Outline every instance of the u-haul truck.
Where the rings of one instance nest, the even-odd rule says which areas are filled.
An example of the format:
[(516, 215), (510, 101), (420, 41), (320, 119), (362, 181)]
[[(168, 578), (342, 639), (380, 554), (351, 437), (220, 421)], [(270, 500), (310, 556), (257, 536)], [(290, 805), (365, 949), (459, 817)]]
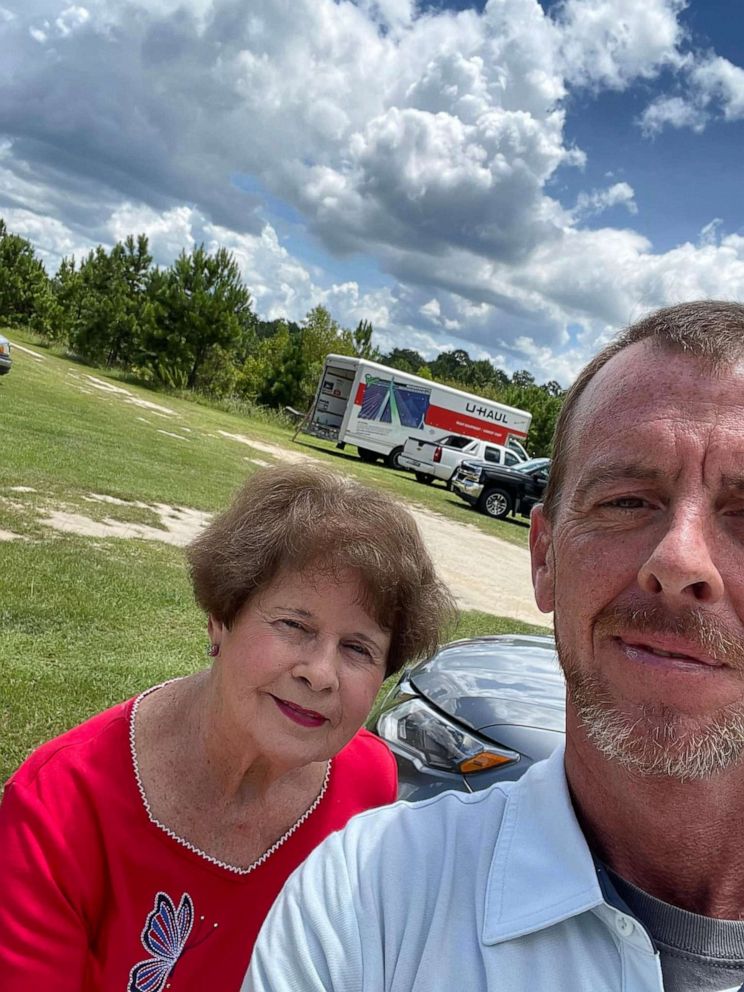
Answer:
[(307, 434), (334, 441), (341, 447), (348, 443), (356, 445), (360, 459), (370, 462), (382, 456), (390, 467), (399, 467), (398, 458), (408, 437), (432, 441), (446, 434), (455, 434), (506, 445), (521, 446), (527, 435), (531, 419), (529, 413), (363, 359), (331, 354), (326, 359), (313, 403), (301, 429)]

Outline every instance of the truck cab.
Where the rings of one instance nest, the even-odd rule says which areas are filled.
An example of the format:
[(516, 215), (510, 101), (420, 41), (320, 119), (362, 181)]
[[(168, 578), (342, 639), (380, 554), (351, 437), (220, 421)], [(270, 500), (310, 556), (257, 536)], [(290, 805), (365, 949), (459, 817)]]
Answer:
[(498, 444), (458, 435), (446, 435), (435, 440), (423, 440), (413, 437), (408, 438), (398, 459), (400, 466), (413, 471), (418, 482), (430, 484), (436, 479), (444, 481), (448, 486), (457, 469), (464, 460), (480, 460), (493, 464), (511, 466), (519, 464), (521, 460), (519, 454), (508, 445)]
[(550, 458), (536, 458), (512, 468), (467, 460), (461, 464), (452, 482), (452, 490), (461, 498), (480, 511), (496, 519), (503, 519), (511, 513), (529, 518), (532, 507), (542, 499), (549, 478)]

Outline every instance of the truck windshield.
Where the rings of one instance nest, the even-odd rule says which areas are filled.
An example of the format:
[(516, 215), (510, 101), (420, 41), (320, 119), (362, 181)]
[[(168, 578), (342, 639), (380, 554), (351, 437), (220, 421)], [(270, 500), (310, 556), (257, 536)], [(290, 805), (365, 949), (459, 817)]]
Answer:
[(529, 472), (541, 469), (547, 469), (550, 463), (550, 459), (546, 458), (534, 458), (524, 462), (522, 462), (517, 465), (513, 466), (516, 470), (523, 472)]

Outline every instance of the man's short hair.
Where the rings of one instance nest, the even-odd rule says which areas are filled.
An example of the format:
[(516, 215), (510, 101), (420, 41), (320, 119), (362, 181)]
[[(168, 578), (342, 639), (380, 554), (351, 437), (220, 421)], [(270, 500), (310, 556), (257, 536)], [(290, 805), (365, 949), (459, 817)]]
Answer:
[(573, 440), (571, 430), (578, 402), (592, 379), (614, 356), (634, 343), (646, 340), (659, 349), (688, 355), (703, 362), (714, 375), (744, 357), (744, 304), (713, 300), (700, 300), (663, 308), (632, 324), (601, 350), (587, 365), (567, 392), (555, 429), (550, 477), (544, 500), (544, 512), (549, 520), (555, 520)]

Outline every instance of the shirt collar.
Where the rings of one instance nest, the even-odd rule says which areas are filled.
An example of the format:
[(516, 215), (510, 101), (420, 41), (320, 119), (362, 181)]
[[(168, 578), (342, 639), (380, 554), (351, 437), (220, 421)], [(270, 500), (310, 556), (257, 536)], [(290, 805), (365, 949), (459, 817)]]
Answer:
[(601, 905), (603, 898), (592, 857), (575, 816), (564, 771), (564, 747), (560, 746), (549, 759), (537, 763), (507, 791), (507, 798), (486, 886), (483, 934), (483, 943), (492, 944), (518, 937), (550, 926)]

